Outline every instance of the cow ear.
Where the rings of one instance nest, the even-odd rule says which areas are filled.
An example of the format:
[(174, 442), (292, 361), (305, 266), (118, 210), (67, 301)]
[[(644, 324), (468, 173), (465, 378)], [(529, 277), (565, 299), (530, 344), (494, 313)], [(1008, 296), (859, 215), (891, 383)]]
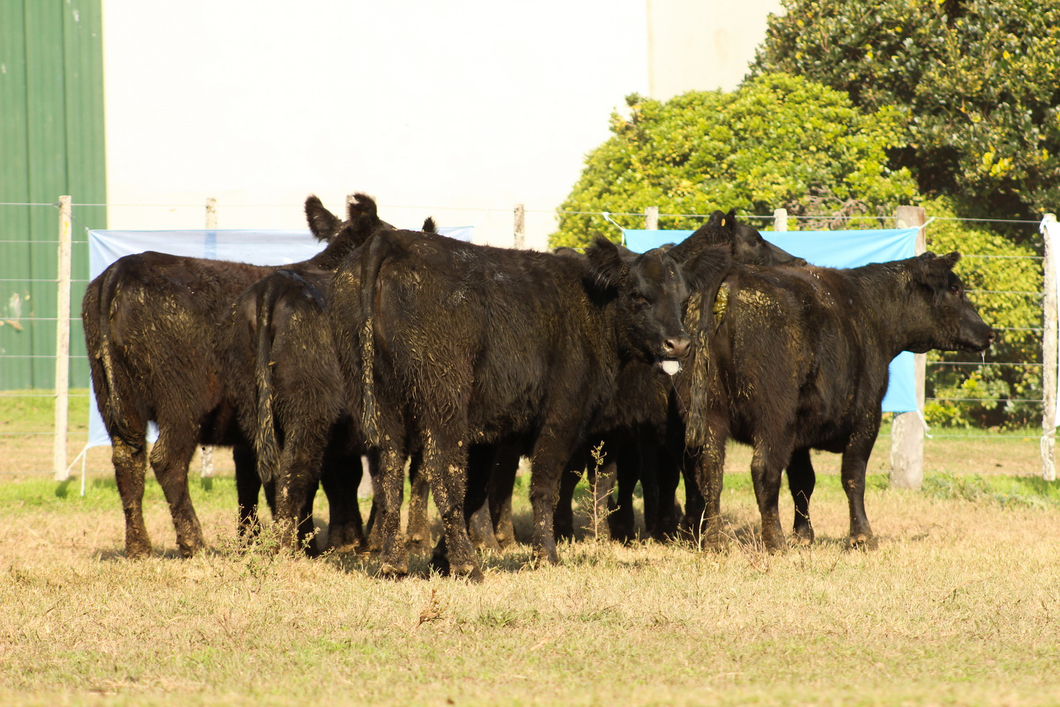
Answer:
[(915, 261), (918, 265), (917, 270), (917, 279), (935, 290), (945, 289), (948, 285), (950, 278), (950, 274), (961, 256), (959, 252), (952, 252), (943, 256), (938, 256), (933, 253), (927, 252), (916, 257)]
[(711, 245), (706, 247), (690, 260), (682, 265), (682, 271), (690, 289), (696, 291), (706, 291), (711, 292), (717, 288), (726, 274), (732, 262), (729, 248), (724, 245)]
[(628, 272), (628, 266), (618, 246), (605, 238), (599, 236), (594, 239), (593, 245), (586, 249), (585, 254), (589, 262), (592, 280), (601, 287), (606, 288), (617, 287), (623, 280)]
[(356, 193), (348, 203), (347, 218), (351, 222), (361, 216), (366, 216), (372, 219), (378, 219), (377, 205), (374, 199), (366, 194), (362, 193)]
[(349, 237), (357, 244), (363, 243), (376, 231), (380, 229), (388, 229), (393, 230), (392, 226), (380, 220), (378, 216), (376, 202), (371, 197), (359, 192), (350, 203), (348, 211), (349, 219), (346, 229)]
[(433, 233), (437, 234), (438, 232), (436, 223), (432, 217), (427, 217), (423, 223), (422, 232), (427, 233)]
[(342, 225), (341, 220), (324, 207), (320, 199), (314, 195), (310, 195), (305, 201), (305, 212), (310, 231), (317, 240), (330, 241), (338, 232)]
[(725, 220), (723, 225), (731, 230), (735, 230), (737, 226), (737, 218), (736, 213), (734, 208), (732, 208), (725, 217)]

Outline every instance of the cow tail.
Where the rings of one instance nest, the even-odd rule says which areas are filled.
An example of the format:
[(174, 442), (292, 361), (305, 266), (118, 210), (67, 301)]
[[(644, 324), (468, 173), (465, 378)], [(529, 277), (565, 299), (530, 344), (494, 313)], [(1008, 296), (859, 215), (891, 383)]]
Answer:
[(130, 443), (134, 443), (142, 436), (132, 430), (127, 424), (126, 417), (122, 412), (122, 404), (115, 374), (114, 352), (111, 337), (112, 309), (121, 292), (122, 266), (119, 264), (106, 269), (99, 289), (98, 310), (95, 316), (99, 339), (99, 349), (96, 355), (102, 364), (105, 393), (105, 409), (100, 410), (106, 424), (109, 434)]
[(377, 232), (370, 240), (365, 257), (362, 261), (361, 284), (361, 325), (358, 334), (361, 368), (362, 405), (361, 409), (362, 421), (362, 430), (369, 446), (377, 447), (381, 445), (381, 438), (379, 428), (379, 416), (374, 384), (375, 352), (374, 330), (375, 308), (375, 293), (380, 269), (388, 251), (388, 240), (383, 232)]
[(272, 316), (278, 293), (281, 288), (267, 287), (257, 303), (255, 372), (256, 418), (254, 443), (258, 461), (257, 465), (259, 477), (266, 483), (272, 481), (277, 475), (280, 459), (280, 452), (276, 432), (274, 405), (274, 393), (272, 373)]
[(694, 325), (694, 355), (690, 370), (691, 379), (688, 405), (685, 423), (685, 445), (692, 448), (700, 448), (707, 444), (707, 420), (709, 411), (710, 393), (711, 339), (718, 324), (726, 312), (728, 288), (722, 283), (717, 289), (695, 293), (690, 300), (686, 316), (690, 323)]

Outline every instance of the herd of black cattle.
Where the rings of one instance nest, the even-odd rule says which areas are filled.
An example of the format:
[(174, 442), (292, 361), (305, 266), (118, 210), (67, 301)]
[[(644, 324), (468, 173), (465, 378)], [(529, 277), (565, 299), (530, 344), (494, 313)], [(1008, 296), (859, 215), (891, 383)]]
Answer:
[[(231, 445), (235, 461), (241, 535), (256, 533), (258, 500), (262, 487), (287, 544), (304, 542), (312, 526), (312, 498), (321, 484), (331, 507), (327, 545), (380, 551), (383, 575), (407, 574), (410, 544), (427, 544), (426, 488), (434, 498), (444, 529), (431, 560), (441, 571), (481, 579), (468, 521), (482, 507), (500, 543), (512, 542), (511, 497), (520, 456), (531, 460), (532, 547), (537, 561), (558, 562), (555, 538), (572, 534), (571, 494), (590, 450), (603, 442), (605, 470), (618, 466), (618, 503), (603, 483), (614, 535), (632, 537), (632, 488), (642, 482), (646, 531), (659, 539), (687, 530), (709, 547), (722, 543), (720, 500), (726, 440), (753, 445), (752, 475), (766, 547), (776, 551), (787, 544), (777, 510), (783, 470), (796, 506), (793, 542), (813, 542), (808, 504), (816, 481), (809, 450), (842, 452), (841, 479), (849, 501), (851, 547), (873, 542), (864, 507), (865, 466), (878, 432), (889, 361), (902, 350), (987, 350), (995, 337), (970, 304), (953, 269), (960, 255), (931, 255), (843, 270), (811, 266), (766, 242), (757, 231), (718, 211), (681, 244), (636, 255), (599, 237), (588, 250), (547, 253), (471, 245), (438, 235), (430, 218), (421, 232), (398, 230), (379, 219), (373, 199), (357, 194), (343, 222), (310, 196), (305, 207), (310, 230), (328, 246), (309, 261), (278, 268), (147, 253), (120, 258), (89, 285), (81, 307), (97, 403), (112, 440), (114, 469), (125, 516), (127, 555), (134, 558), (152, 552), (142, 513), (149, 420), (160, 430), (149, 459), (170, 507), (181, 553), (189, 557), (203, 547), (203, 534), (188, 491), (188, 467), (197, 445)], [(375, 495), (366, 533), (356, 501), (364, 454), (369, 458)], [(406, 467), (413, 483), (406, 534), (400, 526)], [(683, 517), (674, 496), (682, 473), (687, 491)]]

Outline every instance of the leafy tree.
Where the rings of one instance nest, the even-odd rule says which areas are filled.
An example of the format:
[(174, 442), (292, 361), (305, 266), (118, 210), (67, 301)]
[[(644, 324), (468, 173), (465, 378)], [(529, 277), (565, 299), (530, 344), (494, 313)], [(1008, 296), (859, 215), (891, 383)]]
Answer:
[(767, 36), (752, 67), (752, 76), (781, 71), (799, 75), (848, 93), (854, 104), (869, 112), (897, 105), (906, 117), (906, 145), (892, 151), (892, 166), (911, 169), (923, 194), (951, 194), (964, 214), (1035, 216), (1058, 207), (1060, 196), (1060, 2), (1050, 0), (783, 0), (784, 14), (770, 17)]
[[(583, 173), (561, 208), (560, 230), (551, 237), (552, 246), (582, 246), (598, 233), (617, 239), (617, 230), (598, 215), (578, 212), (642, 212), (646, 206), (658, 206), (663, 214), (708, 214), (716, 208), (762, 214), (784, 206), (794, 215), (839, 210), (870, 215), (893, 214), (896, 205), (912, 201), (917, 191), (908, 169), (890, 170), (887, 165), (887, 149), (903, 145), (903, 124), (898, 111), (887, 106), (866, 114), (856, 109), (845, 94), (799, 77), (772, 73), (751, 80), (735, 92), (690, 92), (662, 102), (634, 94), (627, 98), (629, 117), (614, 112), (611, 119), (612, 136), (588, 155)], [(664, 228), (695, 228), (700, 222), (688, 217), (672, 217), (659, 224)]]

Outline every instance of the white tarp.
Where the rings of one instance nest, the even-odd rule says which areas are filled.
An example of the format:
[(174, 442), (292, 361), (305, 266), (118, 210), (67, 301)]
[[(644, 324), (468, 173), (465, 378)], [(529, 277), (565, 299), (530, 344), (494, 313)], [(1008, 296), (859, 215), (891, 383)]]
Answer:
[[(146, 231), (90, 230), (89, 235), (89, 261), (90, 279), (95, 279), (112, 263), (121, 257), (150, 250), (188, 257), (219, 259), (253, 264), (282, 266), (309, 259), (322, 250), (325, 244), (315, 239), (308, 230), (224, 230)], [(90, 407), (88, 447), (110, 445), (110, 439), (95, 404), (94, 394)], [(439, 228), (441, 234), (471, 243), (474, 228), (470, 227)], [(152, 442), (157, 438), (157, 431), (152, 422), (148, 437)]]

